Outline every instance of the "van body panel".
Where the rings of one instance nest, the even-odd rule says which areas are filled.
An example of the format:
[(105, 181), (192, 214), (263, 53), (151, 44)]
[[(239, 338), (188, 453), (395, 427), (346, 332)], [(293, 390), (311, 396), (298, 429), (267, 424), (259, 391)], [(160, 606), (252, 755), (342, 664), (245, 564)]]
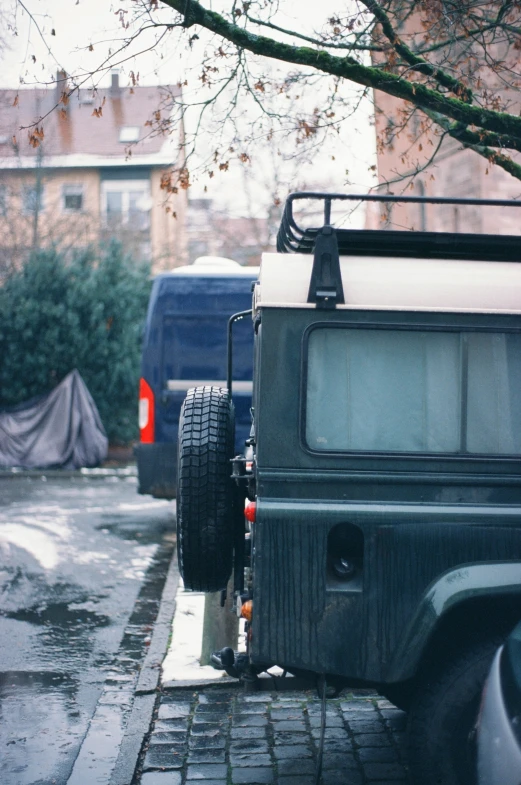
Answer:
[(177, 444), (166, 442), (160, 443), (156, 442), (150, 444), (142, 443), (137, 446), (136, 453), (138, 476), (138, 494), (150, 494), (156, 498), (171, 499), (173, 492), (175, 496), (175, 481), (174, 484), (177, 467)]
[[(234, 313), (251, 308), (251, 286), (257, 275), (257, 268), (237, 268), (220, 272), (218, 268), (211, 270), (194, 267), (159, 275), (154, 281), (150, 298), (144, 335), (141, 376), (147, 381), (154, 393), (155, 439), (153, 444), (139, 444), (136, 449), (140, 493), (146, 493), (161, 498), (174, 498), (176, 493), (177, 449), (178, 426), (181, 406), (189, 387), (207, 384), (226, 386), (228, 320)], [(236, 419), (236, 451), (242, 452), (251, 427), (251, 394), (253, 338), (249, 319), (233, 325), (234, 377), (233, 399)]]
[[(341, 194), (299, 192), (288, 195), (277, 237), (277, 253), (263, 254), (252, 306), (254, 345), (252, 429), (247, 452), (232, 461), (236, 496), (223, 507), (210, 493), (206, 466), (199, 472), (201, 421), (184, 420), (183, 455), (190, 467), (190, 488), (182, 488), (178, 528), (196, 564), (225, 538), (215, 537), (216, 513), (234, 523), (233, 582), (234, 611), (244, 619), (246, 656), (227, 647), (213, 654), (214, 662), (253, 688), (254, 679), (274, 666), (319, 688), (325, 718), (326, 685), (337, 690), (371, 687), (408, 714), (410, 766), (414, 782), (473, 782), (473, 736), (488, 660), (521, 618), (521, 262), (519, 238), (448, 232), (419, 232), (349, 228), (351, 212), (345, 202), (380, 202), (382, 223), (391, 225), (392, 203), (441, 206), (448, 213), (456, 206), (505, 208), (521, 202), (383, 194)], [(204, 454), (229, 460), (229, 452), (204, 439)], [(213, 560), (199, 576), (211, 575)]]
[[(276, 662), (282, 667), (312, 670), (369, 682), (382, 683), (406, 678), (414, 669), (425, 643), (441, 617), (451, 606), (451, 592), (461, 600), (462, 584), (455, 578), (473, 565), (490, 568), (489, 593), (495, 569), (491, 562), (519, 560), (517, 577), (521, 577), (521, 506), (494, 507), (489, 510), (469, 505), (379, 504), (263, 500), (259, 495), (254, 533), (256, 556), (255, 612), (253, 618), (252, 657), (254, 662)], [(339, 552), (331, 542), (331, 533), (355, 527), (360, 531), (363, 544), (357, 575), (347, 582), (338, 581), (330, 568), (330, 558)], [(444, 573), (449, 573), (443, 604), (437, 605), (429, 587)], [(411, 617), (416, 619), (414, 631), (407, 636), (411, 646), (404, 649), (401, 644), (409, 629)], [(394, 657), (397, 650), (401, 652), (399, 667)], [(347, 546), (345, 556), (351, 556)]]
[(515, 562), (492, 562), (462, 565), (446, 573), (433, 583), (425, 593), (407, 630), (396, 650), (386, 677), (389, 682), (404, 680), (412, 676), (433, 632), (441, 619), (455, 607), (476, 599), (490, 597), (515, 598), (517, 603), (521, 605), (521, 561)]
[[(430, 334), (477, 336), (509, 336), (514, 336), (517, 359), (521, 326), (516, 315), (473, 313), (404, 313), (384, 311), (331, 311), (261, 308), (256, 340), (255, 405), (257, 512), (253, 526), (255, 583), (251, 655), (254, 663), (276, 663), (283, 667), (332, 674), (354, 680), (380, 684), (405, 678), (413, 672), (430, 634), (452, 605), (469, 597), (458, 578), (464, 570), (490, 571), (488, 594), (496, 590), (492, 585), (498, 562), (521, 562), (521, 454), (478, 454), (459, 447), (451, 454), (442, 452), (311, 448), (306, 437), (306, 417), (309, 334), (324, 327), (340, 330), (424, 335), (428, 346)], [(342, 554), (356, 566), (350, 580), (339, 580), (331, 568), (335, 557)], [(329, 400), (322, 401), (333, 432), (340, 427), (340, 413)], [(516, 364), (508, 388), (514, 410), (517, 406), (518, 386)], [(443, 586), (445, 600), (434, 610)], [(464, 425), (458, 421), (458, 439)]]

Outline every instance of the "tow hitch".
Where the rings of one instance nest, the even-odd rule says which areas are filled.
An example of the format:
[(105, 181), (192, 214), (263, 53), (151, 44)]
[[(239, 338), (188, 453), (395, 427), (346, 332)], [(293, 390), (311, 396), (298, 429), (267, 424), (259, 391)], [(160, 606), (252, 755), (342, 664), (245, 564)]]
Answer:
[(250, 670), (249, 656), (243, 652), (236, 652), (230, 647), (226, 647), (211, 654), (211, 666), (218, 670), (225, 670), (228, 675), (234, 678), (243, 678), (246, 673)]

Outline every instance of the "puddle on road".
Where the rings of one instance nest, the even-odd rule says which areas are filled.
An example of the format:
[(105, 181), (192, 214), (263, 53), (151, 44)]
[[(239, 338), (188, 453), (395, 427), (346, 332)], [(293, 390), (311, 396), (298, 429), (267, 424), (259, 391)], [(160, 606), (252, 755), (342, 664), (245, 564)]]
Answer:
[(110, 624), (110, 618), (103, 614), (98, 614), (83, 608), (74, 607), (61, 603), (54, 605), (3, 613), (6, 618), (15, 619), (37, 625), (43, 625), (64, 628), (68, 633), (77, 628), (86, 630), (95, 627), (101, 627)]
[[(133, 502), (134, 489), (95, 483), (80, 489), (77, 483), (53, 482), (36, 490), (24, 482), (10, 488), (10, 497), (0, 507), (0, 657), (0, 785), (65, 785), (103, 691), (104, 717), (110, 719), (108, 725), (118, 728), (129, 706), (158, 611), (160, 597), (174, 547), (172, 506), (162, 504), (155, 517), (149, 503)], [(113, 692), (105, 694), (108, 685)]]
[[(63, 673), (49, 672), (7, 672), (0, 674), (0, 701), (3, 717), (10, 721), (0, 724), (0, 782), (12, 785), (32, 785), (36, 783), (51, 783), (51, 779), (41, 780), (47, 771), (55, 773), (59, 781), (66, 781), (71, 753), (78, 744), (86, 730), (89, 718), (89, 711), (79, 709), (77, 698), (79, 683)], [(38, 734), (33, 732), (38, 727)]]
[[(97, 766), (110, 766), (118, 735), (122, 735), (133, 698), (133, 691), (150, 641), (160, 602), (160, 598), (174, 549), (174, 538), (165, 537), (150, 560), (135, 603), (124, 629), (120, 629), (119, 644), (109, 657), (100, 651), (93, 657), (93, 641), (102, 628), (111, 628), (111, 619), (105, 614), (96, 612), (98, 597), (91, 594), (76, 597), (76, 602), (57, 602), (3, 613), (3, 625), (13, 625), (31, 631), (33, 646), (46, 653), (46, 660), (51, 668), (58, 666), (70, 672), (18, 672), (14, 670), (0, 675), (0, 702), (2, 717), (0, 725), (0, 750), (5, 751), (0, 762), (0, 783), (12, 785), (65, 785), (71, 775), (71, 768), (80, 751), (90, 762), (97, 761)], [(86, 733), (91, 726), (95, 730), (86, 737)], [(3, 626), (8, 636), (11, 628)], [(82, 785), (87, 785), (83, 771)], [(87, 747), (81, 746), (88, 737)]]
[[(64, 672), (75, 674), (82, 671), (99, 647), (99, 637), (103, 630), (111, 630), (111, 619), (107, 614), (97, 611), (95, 606), (99, 600), (90, 598), (84, 603), (67, 603), (61, 602), (41, 604), (36, 607), (22, 608), (0, 611), (0, 627), (4, 641), (10, 640), (10, 647), (3, 645), (0, 660), (4, 669), (20, 668), (20, 674), (25, 668), (29, 671), (59, 667)], [(21, 655), (17, 662), (16, 651)]]
[[(10, 566), (0, 570), (0, 615), (9, 615), (14, 618), (13, 614), (20, 612), (31, 612), (42, 613), (47, 608), (64, 606), (69, 608), (80, 607), (83, 603), (90, 602), (96, 605), (109, 594), (109, 587), (104, 587), (103, 591), (96, 593), (87, 593), (85, 587), (71, 581), (67, 582), (56, 577), (52, 581), (52, 576), (28, 571), (25, 566)], [(89, 607), (96, 613), (99, 611), (94, 607)]]
[(102, 532), (105, 531), (119, 538), (129, 541), (135, 541), (145, 545), (157, 543), (161, 538), (164, 532), (173, 531), (175, 527), (173, 517), (162, 520), (153, 519), (144, 523), (142, 517), (135, 520), (129, 518), (128, 514), (121, 514), (114, 513), (101, 516), (101, 522), (97, 529)]

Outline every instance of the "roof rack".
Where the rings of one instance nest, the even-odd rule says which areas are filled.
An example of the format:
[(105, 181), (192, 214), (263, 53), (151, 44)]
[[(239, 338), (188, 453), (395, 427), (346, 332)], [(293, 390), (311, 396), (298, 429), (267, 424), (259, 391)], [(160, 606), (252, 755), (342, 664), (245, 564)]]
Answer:
[[(307, 192), (295, 192), (287, 198), (277, 238), (277, 252), (282, 253), (294, 253), (315, 254), (308, 298), (308, 302), (315, 302), (320, 308), (333, 308), (344, 301), (339, 261), (339, 256), (379, 256), (409, 258), (465, 259), (491, 261), (521, 262), (521, 236), (390, 230), (376, 230), (335, 228), (331, 224), (331, 206), (333, 201), (357, 201), (364, 202), (434, 204), (457, 206), (503, 207), (521, 207), (521, 201), (409, 196)], [(293, 212), (293, 203), (299, 200), (312, 200), (323, 201), (324, 221), (322, 227), (303, 228), (297, 224)]]

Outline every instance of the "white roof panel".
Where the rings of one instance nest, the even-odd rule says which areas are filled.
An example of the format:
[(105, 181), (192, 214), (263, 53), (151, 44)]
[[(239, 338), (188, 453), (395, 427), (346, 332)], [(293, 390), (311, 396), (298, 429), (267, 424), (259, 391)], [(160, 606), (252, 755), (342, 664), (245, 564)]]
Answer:
[[(464, 260), (350, 256), (340, 258), (345, 304), (336, 308), (345, 309), (424, 311), (521, 313), (521, 262), (497, 262)], [(307, 303), (313, 260), (313, 256), (308, 254), (289, 254), (263, 253), (262, 258), (259, 284), (256, 288), (256, 307), (284, 307), (315, 308), (315, 303)]]
[(225, 277), (242, 276), (252, 280), (258, 276), (259, 267), (247, 266), (243, 266), (233, 260), (223, 257), (215, 257), (206, 256), (202, 257), (198, 257), (192, 264), (184, 265), (173, 269), (167, 274), (172, 275), (184, 275), (206, 277), (210, 276)]

